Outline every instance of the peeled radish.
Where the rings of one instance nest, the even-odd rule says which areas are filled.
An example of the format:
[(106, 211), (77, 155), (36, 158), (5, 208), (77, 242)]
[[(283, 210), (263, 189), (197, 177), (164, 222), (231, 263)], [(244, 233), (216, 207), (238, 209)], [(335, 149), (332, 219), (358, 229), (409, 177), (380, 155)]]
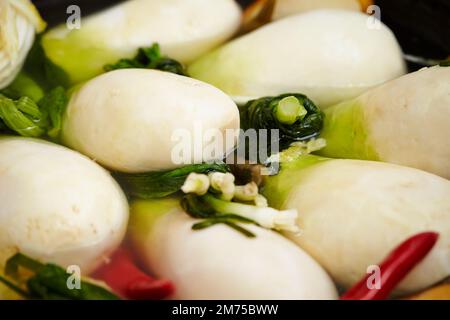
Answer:
[[(142, 69), (124, 69), (106, 73), (87, 82), (74, 92), (69, 102), (63, 122), (62, 137), (65, 144), (89, 156), (104, 165), (115, 170), (125, 172), (140, 172), (170, 169), (191, 163), (221, 159), (234, 148), (236, 139), (227, 142), (226, 128), (232, 131), (239, 128), (239, 112), (237, 107), (227, 95), (212, 86), (193, 79), (166, 72)], [(223, 147), (215, 152), (207, 153), (211, 141), (204, 139), (209, 130), (212, 134), (211, 138), (223, 141)], [(180, 153), (183, 157), (177, 158)]]
[(327, 146), (319, 152), (323, 155), (333, 157), (378, 160), (414, 167), (440, 175), (446, 178), (450, 178), (450, 145), (448, 141), (450, 134), (450, 67), (441, 67), (437, 66), (420, 70), (389, 82), (367, 92), (355, 99), (347, 101), (329, 108), (325, 111), (325, 120), (322, 135), (327, 141)]
[(139, 47), (148, 47), (156, 42), (160, 43), (163, 53), (184, 63), (189, 62), (212, 49), (226, 40), (239, 28), (241, 17), (241, 12), (237, 3), (232, 0), (130, 0), (88, 17), (81, 17), (80, 29), (70, 29), (64, 24), (50, 30), (42, 37), (42, 44), (48, 57), (68, 74), (72, 83), (76, 83), (94, 77), (103, 71), (103, 66), (124, 57), (132, 58)]
[(256, 234), (256, 238), (248, 238), (235, 230), (223, 225), (218, 225), (202, 230), (191, 230), (192, 224), (196, 221), (183, 212), (179, 205), (179, 199), (167, 198), (161, 200), (137, 201), (132, 204), (129, 234), (133, 245), (146, 268), (157, 275), (172, 280), (176, 288), (175, 299), (335, 299), (337, 295), (334, 285), (322, 268), (308, 255), (289, 241), (273, 231), (254, 226), (246, 225), (246, 227)]
[(437, 231), (440, 235), (439, 241), (429, 254), (398, 286), (397, 293), (411, 293), (425, 288), (444, 279), (450, 275), (450, 181), (420, 170), (386, 163), (356, 160), (339, 160), (322, 158), (315, 156), (302, 156), (281, 163), (281, 170), (278, 175), (269, 177), (263, 192), (268, 199), (270, 204), (276, 208), (293, 208), (298, 210), (298, 225), (303, 231), (302, 236), (290, 238), (318, 261), (340, 286), (349, 287), (365, 275), (369, 266), (378, 264), (395, 247), (410, 236), (423, 231)]
[(39, 140), (16, 137), (0, 137), (0, 270), (3, 270), (5, 261), (18, 251), (31, 257), (46, 262), (52, 262), (63, 266), (78, 265), (83, 275), (87, 275), (121, 243), (125, 233), (128, 219), (128, 205), (124, 194), (108, 172), (87, 158), (76, 152), (54, 144)]
[(188, 69), (189, 73), (193, 77), (212, 84), (226, 92), (240, 104), (251, 99), (293, 92), (304, 93), (320, 106), (325, 107), (344, 100), (355, 97), (368, 89), (406, 73), (401, 50), (392, 32), (385, 26), (380, 23), (379, 28), (369, 28), (367, 14), (341, 10), (317, 10), (289, 17), (269, 24), (248, 34), (236, 39), (195, 61)]
[(313, 10), (322, 9), (341, 9), (357, 11), (361, 11), (361, 6), (360, 1), (356, 0), (276, 0), (273, 16), (273, 19), (279, 19), (288, 16), (309, 11)]

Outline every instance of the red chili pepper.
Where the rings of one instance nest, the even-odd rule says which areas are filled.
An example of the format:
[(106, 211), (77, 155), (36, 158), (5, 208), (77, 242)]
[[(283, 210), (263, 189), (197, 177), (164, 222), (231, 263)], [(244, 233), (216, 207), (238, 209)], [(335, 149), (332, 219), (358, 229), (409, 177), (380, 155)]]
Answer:
[(104, 281), (113, 291), (125, 298), (139, 300), (154, 300), (166, 298), (174, 293), (174, 286), (170, 281), (166, 280), (155, 279), (140, 270), (134, 263), (130, 254), (124, 249), (120, 247), (112, 256), (110, 262), (104, 265), (94, 273), (93, 278)]
[(402, 243), (390, 253), (388, 257), (379, 265), (381, 274), (380, 285), (380, 289), (372, 288), (368, 288), (367, 280), (373, 275), (369, 274), (361, 280), (344, 294), (341, 298), (343, 300), (379, 300), (387, 298), (392, 291), (405, 277), (431, 250), (437, 241), (439, 236), (436, 232), (423, 232), (411, 237)]

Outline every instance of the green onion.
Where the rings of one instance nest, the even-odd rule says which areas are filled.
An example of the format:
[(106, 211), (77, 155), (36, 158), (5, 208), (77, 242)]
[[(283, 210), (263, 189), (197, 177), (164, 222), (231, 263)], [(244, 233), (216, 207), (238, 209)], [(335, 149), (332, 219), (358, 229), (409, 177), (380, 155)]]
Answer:
[(280, 100), (275, 110), (277, 119), (282, 123), (290, 125), (294, 124), (298, 120), (302, 120), (306, 116), (307, 112), (304, 106), (300, 104), (299, 100), (294, 96), (289, 96)]
[(258, 187), (255, 182), (254, 183), (253, 181), (243, 186), (236, 186), (235, 190), (234, 197), (235, 200), (244, 201), (254, 201), (258, 195)]
[[(275, 97), (265, 97), (255, 100), (250, 101), (244, 106), (240, 107), (241, 128), (245, 130), (252, 129), (258, 130), (263, 129), (268, 129), (268, 134), (267, 141), (260, 141), (258, 137), (258, 145), (261, 149), (260, 143), (266, 143), (266, 150), (271, 151), (273, 137), (270, 129), (278, 129), (279, 151), (287, 148), (292, 142), (299, 141), (305, 141), (318, 136), (322, 128), (324, 119), (323, 113), (319, 109), (313, 102), (304, 95), (300, 94), (285, 94)], [(246, 151), (248, 157), (248, 147)]]
[(199, 195), (203, 195), (208, 191), (210, 184), (208, 176), (207, 176), (203, 174), (198, 174), (194, 172), (193, 172), (188, 175), (188, 176), (181, 188), (181, 190), (185, 193), (193, 193)]

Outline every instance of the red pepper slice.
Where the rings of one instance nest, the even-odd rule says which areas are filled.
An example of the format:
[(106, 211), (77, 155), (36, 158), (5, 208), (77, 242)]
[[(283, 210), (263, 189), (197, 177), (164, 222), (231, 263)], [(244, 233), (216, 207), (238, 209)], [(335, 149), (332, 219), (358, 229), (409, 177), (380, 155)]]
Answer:
[(163, 299), (174, 293), (174, 286), (170, 281), (157, 279), (153, 278), (139, 269), (135, 264), (129, 252), (123, 248), (119, 248), (111, 257), (109, 262), (101, 267), (94, 273), (93, 278), (104, 281), (113, 291), (125, 298), (139, 300), (154, 300)]
[(379, 300), (386, 299), (392, 291), (405, 277), (431, 250), (437, 241), (439, 236), (437, 232), (423, 232), (409, 238), (394, 249), (380, 265), (381, 276), (379, 289), (374, 288), (370, 289), (367, 285), (367, 281), (371, 275), (370, 273), (362, 279), (341, 297), (342, 300)]

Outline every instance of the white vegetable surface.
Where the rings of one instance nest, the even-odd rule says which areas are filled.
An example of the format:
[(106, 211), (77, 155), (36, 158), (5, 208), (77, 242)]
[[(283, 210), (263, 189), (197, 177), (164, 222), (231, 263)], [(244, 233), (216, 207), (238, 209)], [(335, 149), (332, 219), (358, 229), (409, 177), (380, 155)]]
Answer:
[(1, 137), (0, 145), (0, 268), (2, 268), (7, 258), (19, 251), (43, 262), (53, 262), (63, 266), (76, 265), (80, 267), (82, 275), (86, 275), (102, 262), (121, 242), (125, 233), (128, 219), (128, 203), (122, 191), (106, 170), (80, 154), (67, 148), (39, 140), (15, 137)]
[(45, 27), (45, 23), (40, 16), (33, 4), (28, 0), (0, 0), (0, 89), (4, 88), (12, 82), (20, 70), (31, 47), (35, 37), (35, 33), (42, 31)]
[(436, 66), (422, 69), (386, 83), (363, 94), (355, 99), (350, 100), (328, 108), (325, 112), (325, 118), (324, 127), (321, 134), (327, 141), (326, 147), (319, 151), (321, 155), (336, 158), (348, 158), (377, 160), (409, 166), (428, 171), (450, 179), (450, 145), (448, 141), (450, 134), (450, 67), (442, 67)]
[(357, 0), (276, 0), (273, 16), (273, 19), (279, 19), (288, 16), (309, 11), (313, 10), (322, 9), (341, 9), (357, 11), (361, 10), (361, 3)]
[(379, 28), (368, 28), (368, 16), (362, 13), (342, 10), (317, 10), (293, 16), (270, 23), (248, 34), (236, 39), (195, 61), (188, 69), (191, 76), (214, 85), (226, 92), (240, 103), (251, 99), (291, 92), (297, 92), (305, 94), (322, 107), (357, 96), (369, 88), (404, 74), (405, 68), (401, 50), (392, 32), (381, 23)]
[(241, 11), (235, 0), (130, 0), (98, 13), (81, 19), (81, 28), (70, 30), (65, 24), (51, 30), (44, 35), (42, 43), (46, 53), (52, 61), (63, 68), (69, 75), (73, 84), (90, 78), (102, 72), (105, 64), (112, 63), (121, 58), (134, 56), (138, 48), (151, 46), (155, 41), (160, 44), (163, 53), (183, 63), (187, 63), (212, 49), (226, 40), (239, 28), (241, 20)]
[(440, 235), (439, 240), (428, 256), (401, 282), (397, 289), (397, 293), (409, 293), (424, 289), (450, 276), (450, 181), (420, 170), (386, 163), (356, 160), (325, 160), (311, 156), (305, 156), (291, 164), (285, 164), (279, 176), (269, 178), (265, 191), (271, 205), (283, 208), (296, 208), (299, 213), (297, 221), (303, 232), (301, 237), (290, 238), (316, 259), (331, 275), (336, 282), (345, 287), (349, 287), (365, 275), (368, 267), (379, 263), (399, 244), (411, 236), (423, 231), (437, 231)]
[[(186, 160), (190, 162), (198, 162), (219, 159), (234, 148), (235, 139), (226, 145), (226, 129), (239, 129), (239, 114), (237, 106), (227, 95), (210, 85), (194, 79), (160, 71), (140, 69), (124, 69), (106, 73), (87, 82), (72, 95), (63, 122), (63, 140), (69, 146), (89, 156), (105, 166), (124, 172), (140, 172), (170, 169), (188, 164), (179, 162), (178, 155), (192, 153)], [(209, 129), (214, 134), (214, 138), (224, 140), (224, 145), (216, 154), (207, 152), (210, 142), (205, 137)], [(193, 146), (196, 141), (198, 147)]]
[(196, 221), (183, 212), (179, 205), (179, 199), (169, 199), (146, 201), (138, 201), (132, 204), (129, 232), (134, 246), (146, 267), (160, 277), (171, 279), (176, 287), (175, 299), (337, 299), (337, 293), (333, 283), (320, 266), (308, 255), (289, 241), (276, 233), (256, 226), (246, 225), (244, 226), (256, 234), (256, 238), (248, 238), (235, 230), (224, 225), (218, 225), (197, 231), (190, 229)]

